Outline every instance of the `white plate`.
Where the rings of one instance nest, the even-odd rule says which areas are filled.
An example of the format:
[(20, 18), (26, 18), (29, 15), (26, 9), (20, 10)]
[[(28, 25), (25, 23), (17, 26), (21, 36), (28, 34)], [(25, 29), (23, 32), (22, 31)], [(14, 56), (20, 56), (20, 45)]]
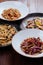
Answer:
[(1, 3), (0, 4), (0, 18), (5, 20), (5, 18), (3, 18), (1, 14), (2, 14), (3, 10), (11, 8), (18, 9), (20, 11), (21, 15), (21, 17), (16, 20), (18, 20), (23, 18), (27, 16), (29, 12), (28, 7), (24, 4), (22, 2), (16, 1), (6, 1)]
[(35, 16), (37, 17), (32, 17), (24, 19), (21, 24), (20, 27), (22, 30), (27, 29), (26, 26), (29, 24), (27, 22), (37, 18), (43, 19), (43, 17)]
[(39, 57), (43, 57), (43, 53), (36, 55), (30, 55), (26, 54), (21, 50), (20, 46), (23, 40), (30, 37), (40, 37), (43, 42), (43, 31), (35, 29), (25, 29), (27, 30), (23, 30), (19, 32), (13, 37), (12, 41), (12, 45), (15, 50), (20, 54), (27, 57), (35, 58)]

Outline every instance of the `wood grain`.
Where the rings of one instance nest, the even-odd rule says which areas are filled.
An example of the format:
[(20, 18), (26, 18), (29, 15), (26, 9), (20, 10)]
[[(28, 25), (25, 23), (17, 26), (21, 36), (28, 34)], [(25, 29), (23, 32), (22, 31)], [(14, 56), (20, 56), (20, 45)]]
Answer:
[(9, 47), (0, 48), (0, 65), (36, 65), (34, 64), (38, 65), (36, 64), (41, 65), (43, 65), (43, 58), (39, 58), (35, 59), (31, 58), (27, 58), (18, 54), (19, 53), (15, 53), (17, 52), (13, 50), (12, 46), (7, 46)]
[(17, 0), (0, 0), (0, 2), (9, 1), (19, 1)]

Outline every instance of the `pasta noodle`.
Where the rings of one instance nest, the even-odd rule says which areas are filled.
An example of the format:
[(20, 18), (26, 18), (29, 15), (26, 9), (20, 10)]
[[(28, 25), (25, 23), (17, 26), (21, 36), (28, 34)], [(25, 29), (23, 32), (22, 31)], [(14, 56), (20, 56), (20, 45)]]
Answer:
[(14, 20), (18, 19), (21, 15), (19, 11), (19, 10), (11, 8), (4, 10), (2, 14), (2, 16), (6, 19), (10, 20)]
[(9, 43), (12, 39), (13, 35), (15, 35), (16, 31), (16, 30), (13, 26), (6, 24), (1, 24), (0, 27), (0, 43), (1, 45), (8, 44), (9, 44)]

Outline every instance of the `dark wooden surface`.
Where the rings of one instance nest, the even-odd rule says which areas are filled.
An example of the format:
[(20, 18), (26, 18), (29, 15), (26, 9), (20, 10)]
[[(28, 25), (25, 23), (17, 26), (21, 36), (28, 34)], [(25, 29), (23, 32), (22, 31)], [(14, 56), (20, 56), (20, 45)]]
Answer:
[(17, 52), (13, 50), (12, 46), (7, 46), (9, 47), (0, 48), (0, 65), (43, 65), (43, 58), (36, 58), (38, 59), (31, 58), (27, 58), (18, 54), (19, 53), (15, 53)]
[(11, 45), (10, 46), (2, 48), (0, 48), (0, 65), (43, 65), (43, 58), (35, 58), (37, 59), (31, 58), (27, 58), (18, 54), (18, 53), (15, 52), (17, 51), (14, 51)]

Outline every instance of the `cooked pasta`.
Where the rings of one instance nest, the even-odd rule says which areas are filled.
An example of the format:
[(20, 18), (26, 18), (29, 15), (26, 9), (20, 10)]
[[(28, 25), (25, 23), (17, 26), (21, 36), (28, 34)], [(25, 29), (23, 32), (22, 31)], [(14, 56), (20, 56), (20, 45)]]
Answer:
[(27, 21), (26, 29), (27, 28), (35, 28), (43, 30), (43, 19), (37, 18), (35, 18), (35, 19)]
[(19, 10), (11, 8), (8, 9), (4, 10), (3, 11), (2, 16), (6, 19), (10, 20), (14, 20), (18, 19), (21, 15), (19, 11)]
[(9, 41), (10, 43), (14, 34), (15, 36), (16, 30), (13, 26), (6, 24), (1, 24), (0, 27), (0, 43), (1, 45), (5, 44), (9, 44)]
[(43, 49), (43, 44), (42, 40), (38, 37), (39, 38), (33, 38), (35, 37), (31, 38), (28, 38), (23, 41), (21, 45), (21, 49), (27, 54), (33, 55), (34, 54), (41, 53)]

